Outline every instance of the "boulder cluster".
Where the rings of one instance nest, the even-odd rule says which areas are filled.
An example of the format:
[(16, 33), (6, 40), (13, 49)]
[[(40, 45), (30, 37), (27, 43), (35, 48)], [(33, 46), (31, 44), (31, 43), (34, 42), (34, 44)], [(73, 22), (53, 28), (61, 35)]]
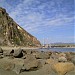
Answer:
[(8, 71), (13, 71), (17, 74), (19, 74), (23, 72), (36, 71), (40, 71), (38, 75), (72, 75), (70, 74), (74, 75), (75, 73), (75, 53), (73, 52), (55, 52), (47, 51), (31, 50), (19, 48), (17, 49), (3, 50), (1, 47), (0, 49), (0, 68), (1, 68)]

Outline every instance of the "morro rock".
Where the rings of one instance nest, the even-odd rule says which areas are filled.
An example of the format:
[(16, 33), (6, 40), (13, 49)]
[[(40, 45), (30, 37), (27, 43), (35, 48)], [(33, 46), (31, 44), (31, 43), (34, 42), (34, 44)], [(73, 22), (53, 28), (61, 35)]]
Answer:
[(5, 45), (10, 46), (40, 46), (40, 42), (36, 39), (38, 38), (36, 38), (30, 34), (16, 23), (8, 14), (5, 9), (0, 7), (0, 45), (7, 46)]

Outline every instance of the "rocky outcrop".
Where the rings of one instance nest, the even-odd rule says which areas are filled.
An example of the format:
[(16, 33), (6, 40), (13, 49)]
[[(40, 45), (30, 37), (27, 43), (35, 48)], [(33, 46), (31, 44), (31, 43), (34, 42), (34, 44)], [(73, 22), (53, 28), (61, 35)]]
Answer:
[(5, 9), (0, 7), (0, 45), (14, 46), (16, 45), (17, 46), (40, 46), (40, 42), (36, 39), (38, 38), (36, 38), (30, 34), (16, 23), (8, 14)]

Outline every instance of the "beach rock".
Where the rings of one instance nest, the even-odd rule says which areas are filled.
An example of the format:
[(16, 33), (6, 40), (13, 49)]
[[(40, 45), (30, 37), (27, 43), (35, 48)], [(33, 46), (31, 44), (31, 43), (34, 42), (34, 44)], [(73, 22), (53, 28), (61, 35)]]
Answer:
[(0, 59), (0, 68), (4, 69), (5, 70), (13, 70), (15, 66), (15, 65), (11, 60), (7, 58), (2, 58), (4, 59)]
[(1, 47), (0, 48), (0, 53), (3, 53), (3, 51)]
[(3, 55), (6, 56), (13, 56), (14, 50), (7, 50), (3, 52)]
[(21, 72), (23, 65), (18, 65), (16, 64), (14, 69), (11, 71), (13, 71), (17, 74), (20, 74), (22, 71)]
[(73, 62), (75, 66), (75, 55), (74, 55), (71, 60), (72, 64)]
[(73, 54), (72, 56), (70, 52), (66, 52), (66, 57), (67, 61), (71, 61), (71, 60), (73, 56)]
[(38, 62), (40, 62), (38, 67), (40, 68), (44, 66), (46, 63), (46, 59), (36, 59), (40, 61)]
[(74, 70), (67, 73), (64, 75), (75, 75), (75, 67)]
[(0, 53), (0, 56), (4, 54), (2, 53)]
[(0, 59), (4, 57), (3, 53), (0, 53)]
[(39, 70), (39, 74), (37, 75), (57, 75), (57, 73), (55, 73), (52, 69), (50, 64), (46, 64), (40, 69)]
[(57, 61), (59, 56), (58, 53), (54, 52), (53, 51), (50, 57), (52, 59), (56, 60)]
[(64, 56), (62, 57), (66, 57), (66, 54), (65, 53), (61, 53), (60, 52), (59, 57)]
[(31, 50), (25, 50), (26, 54), (31, 54)]
[(36, 57), (35, 56), (31, 54), (29, 54), (25, 55), (26, 59), (29, 60), (36, 60)]
[(53, 52), (48, 51), (46, 52), (50, 57), (52, 53)]
[(58, 62), (53, 59), (47, 59), (46, 62), (46, 64), (51, 64), (52, 65)]
[(62, 56), (58, 58), (58, 61), (61, 62), (67, 62), (67, 61), (66, 57)]
[(23, 69), (28, 70), (34, 70), (38, 68), (40, 62), (38, 62), (40, 61), (36, 59), (35, 56), (31, 55), (28, 55), (24, 61), (24, 65)]
[(20, 49), (14, 50), (13, 56), (17, 58), (19, 58), (23, 56), (22, 49), (18, 48)]
[(74, 64), (73, 63), (65, 62), (67, 63), (60, 62), (62, 63), (57, 63), (53, 65), (53, 67), (54, 71), (58, 73), (58, 75), (65, 75), (66, 73), (71, 71), (74, 70)]
[(46, 59), (50, 58), (49, 54), (48, 54), (44, 52), (39, 52), (35, 54), (35, 57), (38, 59)]
[(34, 70), (38, 69), (39, 63), (39, 61), (38, 60), (34, 60), (30, 62), (28, 62), (28, 63), (24, 65), (25, 70)]
[(24, 64), (24, 60), (20, 58), (14, 58), (13, 61), (14, 65), (15, 63), (15, 68), (12, 70), (17, 74), (18, 74), (22, 72), (22, 69)]

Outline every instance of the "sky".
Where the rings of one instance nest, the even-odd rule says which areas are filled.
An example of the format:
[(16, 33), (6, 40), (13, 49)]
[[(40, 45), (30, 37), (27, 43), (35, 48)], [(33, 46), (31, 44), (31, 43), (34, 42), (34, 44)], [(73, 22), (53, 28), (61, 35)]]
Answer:
[(14, 20), (18, 24), (22, 27), (28, 32), (34, 36), (39, 40), (40, 40), (40, 41), (42, 44), (45, 39), (45, 43), (54, 43), (58, 42), (67, 43), (75, 43), (75, 33), (74, 28), (75, 28), (74, 24), (75, 26), (74, 22), (75, 18), (74, 14), (75, 16), (74, 8), (75, 4), (74, 6), (75, 1), (73, 0), (0, 0), (0, 7), (2, 7), (6, 9), (6, 10), (9, 14), (9, 16), (11, 16)]

